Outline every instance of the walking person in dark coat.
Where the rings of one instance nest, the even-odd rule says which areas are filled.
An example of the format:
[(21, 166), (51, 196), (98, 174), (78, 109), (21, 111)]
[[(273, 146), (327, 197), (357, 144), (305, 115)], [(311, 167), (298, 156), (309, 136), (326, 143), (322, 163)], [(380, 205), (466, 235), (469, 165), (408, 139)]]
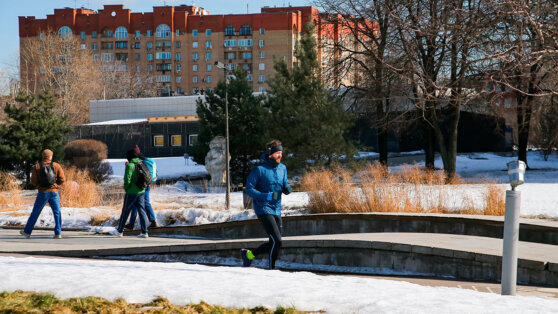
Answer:
[(282, 245), (281, 234), (282, 230), (281, 211), (281, 194), (290, 194), (292, 190), (288, 183), (286, 166), (281, 163), (283, 147), (281, 142), (276, 139), (267, 144), (267, 150), (262, 156), (263, 162), (259, 165), (253, 168), (247, 180), (245, 192), (253, 199), (254, 209), (257, 216), (269, 237), (269, 241), (264, 243), (254, 250), (242, 249), (241, 254), (244, 268), (250, 266), (253, 259), (257, 256), (264, 253), (268, 253), (269, 265), (269, 269), (274, 269), (279, 252)]

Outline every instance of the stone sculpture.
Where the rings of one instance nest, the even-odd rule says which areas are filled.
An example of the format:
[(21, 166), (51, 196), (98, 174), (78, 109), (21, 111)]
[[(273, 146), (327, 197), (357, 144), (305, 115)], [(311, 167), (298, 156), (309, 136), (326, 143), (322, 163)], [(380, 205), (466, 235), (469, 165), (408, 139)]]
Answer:
[(226, 177), (225, 173), (226, 165), (226, 139), (222, 136), (217, 136), (211, 140), (209, 145), (210, 149), (208, 153), (205, 158), (205, 165), (206, 169), (211, 176), (210, 185), (215, 186), (223, 186), (226, 182)]

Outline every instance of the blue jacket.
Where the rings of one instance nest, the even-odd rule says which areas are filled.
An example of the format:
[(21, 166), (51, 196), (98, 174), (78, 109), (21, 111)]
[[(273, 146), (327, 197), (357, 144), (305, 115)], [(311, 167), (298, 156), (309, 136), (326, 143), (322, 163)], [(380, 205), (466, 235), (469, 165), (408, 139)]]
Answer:
[[(286, 166), (282, 164), (274, 165), (270, 162), (265, 155), (262, 155), (263, 163), (253, 168), (247, 180), (245, 192), (253, 199), (254, 208), (256, 215), (269, 214), (281, 216), (281, 196), (282, 192), (289, 193), (291, 189), (288, 183)], [(279, 192), (279, 197), (275, 200), (267, 200), (268, 192)]]

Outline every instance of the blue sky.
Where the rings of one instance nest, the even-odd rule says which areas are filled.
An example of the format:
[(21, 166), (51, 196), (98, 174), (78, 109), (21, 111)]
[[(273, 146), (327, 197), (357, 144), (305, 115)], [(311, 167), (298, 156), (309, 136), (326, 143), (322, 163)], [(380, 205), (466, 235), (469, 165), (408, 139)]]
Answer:
[[(123, 4), (126, 8), (130, 9), (134, 12), (151, 12), (153, 6), (192, 4), (192, 0), (85, 0), (0, 0), (0, 25), (1, 29), (0, 36), (1, 41), (4, 45), (0, 51), (0, 70), (12, 68), (17, 61), (17, 56), (19, 52), (18, 16), (34, 16), (38, 19), (45, 19), (47, 14), (53, 14), (55, 8), (74, 7), (84, 7), (95, 10), (101, 9), (104, 4)], [(198, 0), (194, 2), (196, 6), (205, 8), (212, 14), (235, 14), (246, 13), (248, 4), (248, 12), (253, 13), (260, 12), (261, 6), (281, 6), (290, 4), (294, 6), (311, 5), (311, 0)], [(0, 76), (4, 74), (0, 71)]]

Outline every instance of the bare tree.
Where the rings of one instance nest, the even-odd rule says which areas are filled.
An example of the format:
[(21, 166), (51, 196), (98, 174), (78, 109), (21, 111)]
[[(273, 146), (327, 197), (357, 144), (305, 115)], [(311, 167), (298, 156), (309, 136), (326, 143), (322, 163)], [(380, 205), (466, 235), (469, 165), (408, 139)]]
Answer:
[(389, 112), (406, 110), (401, 107), (401, 96), (404, 92), (404, 83), (398, 73), (400, 71), (401, 49), (398, 49), (393, 27), (392, 1), (384, 0), (315, 0), (316, 5), (331, 13), (323, 16), (326, 23), (323, 28), (337, 28), (342, 36), (341, 40), (326, 41), (322, 40), (322, 49), (334, 51), (337, 55), (329, 65), (329, 72), (336, 75), (353, 76), (354, 85), (345, 86), (348, 96), (356, 98), (357, 103), (364, 103), (364, 108), (357, 108), (369, 118), (378, 131), (378, 144), (379, 160), (382, 164), (387, 165), (388, 155), (388, 129), (393, 118)]
[(545, 101), (538, 101), (537, 98), (546, 97), (557, 95), (558, 85), (551, 77), (558, 65), (558, 15), (555, 0), (493, 0), (493, 5), (497, 8), (498, 16), (498, 22), (494, 27), (487, 43), (493, 57), (488, 77), (497, 86), (502, 86), (504, 90), (514, 95), (517, 124), (517, 131), (518, 159), (527, 163), (527, 152), (533, 115), (537, 110), (537, 104), (549, 103)]
[(29, 38), (22, 38), (21, 47), (21, 70), (22, 88), (34, 94), (46, 89), (51, 90), (56, 98), (57, 105), (55, 109), (55, 113), (68, 117), (69, 124), (80, 124), (88, 121), (89, 100), (97, 98), (100, 94), (100, 80), (102, 72), (98, 62), (93, 60), (92, 54), (87, 50), (82, 48), (78, 40), (70, 36), (63, 37), (49, 31), (44, 36)]

